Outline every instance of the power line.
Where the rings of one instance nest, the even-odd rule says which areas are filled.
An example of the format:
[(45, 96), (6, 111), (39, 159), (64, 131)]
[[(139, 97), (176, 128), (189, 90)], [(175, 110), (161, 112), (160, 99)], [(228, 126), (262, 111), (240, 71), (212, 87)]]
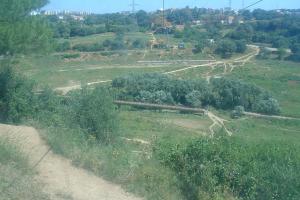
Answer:
[[(32, 169), (34, 169), (45, 159), (52, 149), (52, 147), (51, 147), (46, 151), (48, 152), (44, 153), (42, 157), (33, 165)], [(23, 177), (17, 177), (13, 179), (10, 184), (5, 187), (1, 190), (1, 194), (3, 192), (7, 192), (7, 190), (13, 186), (16, 182), (22, 178)]]
[(260, 1), (256, 1), (256, 2), (249, 5), (243, 8), (242, 10), (245, 10), (263, 1), (264, 0), (258, 0)]

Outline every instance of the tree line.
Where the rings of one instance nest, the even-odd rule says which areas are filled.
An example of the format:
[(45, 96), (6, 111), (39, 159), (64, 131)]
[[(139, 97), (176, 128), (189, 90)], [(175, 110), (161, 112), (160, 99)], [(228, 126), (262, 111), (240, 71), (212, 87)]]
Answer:
[(149, 74), (134, 74), (113, 79), (112, 86), (118, 90), (118, 98), (122, 100), (126, 100), (144, 102), (161, 104), (180, 105), (195, 107), (203, 107), (212, 106), (219, 109), (231, 110), (238, 106), (243, 107), (246, 111), (250, 111), (267, 114), (280, 114), (280, 107), (278, 101), (272, 97), (270, 93), (254, 85), (237, 80), (226, 78), (217, 78), (212, 80), (209, 85), (205, 80), (198, 79), (196, 80), (185, 80), (173, 78), (167, 75), (163, 75), (154, 73)]

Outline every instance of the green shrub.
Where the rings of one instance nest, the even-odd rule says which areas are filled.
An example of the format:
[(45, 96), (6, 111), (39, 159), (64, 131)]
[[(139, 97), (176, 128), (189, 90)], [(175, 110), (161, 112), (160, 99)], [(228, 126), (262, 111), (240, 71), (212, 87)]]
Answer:
[(180, 145), (168, 143), (158, 143), (154, 149), (155, 155), (163, 165), (167, 166), (175, 172), (177, 178), (183, 195), (188, 199), (203, 199), (203, 194), (208, 195), (208, 199), (215, 199), (216, 194), (221, 193), (229, 193), (240, 199), (266, 200), (265, 199), (289, 200), (300, 199), (300, 193), (299, 189), (300, 185), (300, 165), (299, 148), (278, 143), (267, 143), (263, 142), (258, 144), (248, 144), (236, 138), (223, 136), (222, 137), (210, 139), (206, 138), (201, 138), (189, 142), (185, 145)]
[(163, 91), (157, 91), (152, 93), (147, 91), (140, 91), (140, 93), (136, 98), (137, 101), (144, 102), (159, 104), (174, 104), (174, 101), (170, 93), (167, 93)]
[(84, 52), (92, 52), (101, 51), (105, 50), (102, 44), (98, 43), (94, 43), (92, 44), (80, 44), (74, 45), (72, 49), (77, 51)]
[(63, 52), (67, 51), (71, 49), (71, 45), (69, 41), (66, 41), (62, 43), (58, 43), (56, 46), (56, 49), (55, 50), (59, 52)]
[(63, 53), (62, 58), (67, 59), (75, 59), (80, 57), (80, 54), (78, 53), (74, 54), (64, 54)]
[(215, 51), (215, 53), (221, 55), (222, 58), (229, 58), (237, 51), (237, 47), (235, 42), (231, 40), (225, 39), (227, 40), (222, 40), (219, 42)]
[(239, 53), (245, 53), (245, 52), (247, 49), (246, 42), (242, 40), (238, 40), (237, 42), (236, 40), (236, 52)]
[(279, 104), (277, 100), (272, 98), (267, 98), (269, 99), (263, 99), (258, 101), (254, 104), (254, 108), (253, 109), (255, 112), (267, 114), (279, 114), (280, 112), (280, 108)]
[(0, 68), (0, 121), (7, 122), (20, 123), (23, 118), (30, 117), (34, 112), (35, 95), (33, 91), (34, 87), (34, 83), (26, 79), (26, 78), (15, 72), (8, 62), (2, 62)]
[(83, 129), (96, 138), (101, 142), (106, 143), (110, 143), (115, 137), (117, 133), (117, 128), (118, 126), (116, 108), (113, 102), (112, 96), (108, 90), (104, 88), (98, 87), (93, 90), (83, 89), (79, 92), (71, 94), (68, 111), (69, 110), (70, 114), (68, 115), (72, 116), (71, 120), (72, 124), (77, 124)]
[(186, 96), (187, 105), (193, 107), (201, 107), (202, 105), (202, 100), (201, 102), (202, 97), (202, 94), (198, 91), (193, 91), (187, 95)]

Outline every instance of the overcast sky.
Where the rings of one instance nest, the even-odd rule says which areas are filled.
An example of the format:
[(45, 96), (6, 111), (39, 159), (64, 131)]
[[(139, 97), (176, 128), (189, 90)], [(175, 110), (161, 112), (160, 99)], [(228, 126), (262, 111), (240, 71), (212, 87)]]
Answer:
[[(131, 10), (130, 5), (133, 0), (50, 0), (50, 3), (44, 8), (47, 10), (60, 10), (83, 11), (88, 11), (96, 13), (106, 13)], [(227, 7), (229, 0), (165, 0), (166, 8), (181, 8), (186, 6), (195, 7), (220, 8)], [(282, 8), (300, 8), (300, 0), (264, 0), (264, 1), (251, 8), (275, 9)], [(157, 10), (162, 8), (162, 0), (135, 0), (138, 5), (136, 9), (141, 9), (149, 11)], [(232, 0), (232, 7), (236, 9), (242, 8), (243, 0)], [(246, 6), (258, 0), (244, 0)]]

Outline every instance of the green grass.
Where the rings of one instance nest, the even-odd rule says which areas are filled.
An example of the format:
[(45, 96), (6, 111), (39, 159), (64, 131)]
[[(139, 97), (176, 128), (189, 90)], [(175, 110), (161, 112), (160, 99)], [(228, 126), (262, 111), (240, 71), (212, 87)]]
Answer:
[(0, 138), (0, 199), (3, 200), (21, 199), (24, 200), (43, 200), (50, 199), (42, 191), (42, 185), (38, 181), (33, 178), (34, 174), (33, 170), (29, 166), (27, 160), (21, 152), (17, 147), (9, 143), (8, 139)]
[(253, 143), (255, 144), (267, 142), (274, 143), (278, 143), (283, 144), (289, 146), (297, 146), (300, 150), (300, 142), (299, 138), (300, 132), (300, 124), (298, 120), (293, 121), (289, 120), (285, 121), (286, 120), (267, 120), (251, 118), (246, 118), (231, 122), (229, 126), (234, 132), (235, 136), (240, 138), (248, 143)]
[[(108, 39), (111, 40), (113, 40), (114, 39), (116, 34), (114, 33), (104, 33), (100, 34), (96, 34), (82, 37), (72, 37), (68, 39), (60, 39), (59, 42), (62, 42), (69, 41), (72, 47), (73, 46), (79, 44), (86, 44), (101, 43)], [(139, 39), (145, 42), (146, 43), (153, 38), (148, 34), (143, 33), (139, 32), (133, 32), (131, 33), (125, 33), (124, 36), (124, 40), (126, 41), (130, 40), (133, 41)]]
[(290, 62), (286, 61), (270, 60), (263, 61), (259, 60), (254, 60), (256, 61), (246, 64), (244, 67), (235, 69), (230, 76), (244, 80), (255, 84), (265, 89), (270, 91), (279, 102), (282, 108), (282, 114), (284, 115), (296, 117), (300, 118), (300, 67), (299, 63)]
[(37, 56), (21, 58), (19, 63), (17, 64), (17, 68), (23, 73), (24, 73), (30, 78), (36, 81), (40, 86), (47, 85), (53, 88), (71, 85), (81, 83), (105, 80), (110, 80), (116, 77), (132, 73), (161, 72), (165, 72), (181, 68), (181, 66), (167, 65), (162, 65), (150, 66), (136, 63), (143, 56), (138, 53), (134, 53), (130, 56), (125, 55), (104, 57), (99, 54), (87, 54), (86, 58), (72, 60), (64, 59), (57, 55), (41, 56)]
[(96, 34), (88, 36), (82, 37), (72, 37), (68, 39), (61, 39), (59, 40), (60, 42), (69, 41), (72, 47), (73, 46), (79, 44), (85, 44), (100, 43), (108, 39), (113, 39), (115, 35), (114, 33), (104, 33), (102, 34)]

